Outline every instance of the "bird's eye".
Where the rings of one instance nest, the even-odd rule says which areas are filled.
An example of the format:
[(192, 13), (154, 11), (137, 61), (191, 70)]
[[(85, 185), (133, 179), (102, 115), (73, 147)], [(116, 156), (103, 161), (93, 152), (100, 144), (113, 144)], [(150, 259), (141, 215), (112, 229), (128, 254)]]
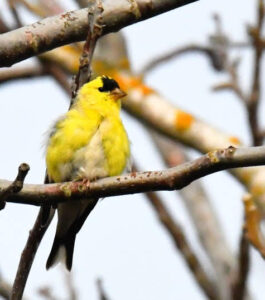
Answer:
[(119, 86), (117, 82), (113, 79), (107, 78), (109, 77), (104, 76), (103, 78), (102, 76), (102, 82), (103, 86), (98, 88), (99, 91), (104, 92), (109, 92), (115, 89), (115, 88), (119, 88)]

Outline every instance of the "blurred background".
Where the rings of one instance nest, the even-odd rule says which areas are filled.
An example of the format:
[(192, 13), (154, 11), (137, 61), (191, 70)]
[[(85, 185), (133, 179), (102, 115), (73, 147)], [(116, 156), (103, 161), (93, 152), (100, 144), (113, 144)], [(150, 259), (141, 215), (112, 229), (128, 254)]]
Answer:
[[(150, 205), (143, 195), (118, 196), (102, 200), (88, 218), (77, 238), (71, 275), (79, 299), (98, 299), (96, 279), (101, 278), (106, 291), (111, 300), (205, 299), (205, 295), (198, 286), (167, 233), (161, 225)], [(45, 134), (53, 122), (68, 109), (69, 98), (50, 76), (12, 81), (0, 84), (0, 138), (1, 142), (0, 169), (0, 178), (11, 180), (15, 178), (19, 164), (26, 161), (31, 167), (25, 183), (43, 183), (45, 171), (44, 152)], [(212, 16), (217, 13), (221, 18), (224, 32), (234, 41), (243, 42), (247, 40), (246, 25), (256, 23), (256, 1), (222, 1), (202, 0), (164, 14), (130, 26), (122, 30), (127, 44), (129, 58), (134, 72), (140, 72), (147, 62), (173, 49), (194, 43), (206, 45), (217, 27)], [(212, 91), (213, 86), (227, 78), (226, 74), (214, 70), (206, 57), (198, 53), (190, 53), (167, 61), (146, 74), (145, 82), (174, 104), (232, 136), (237, 136), (244, 144), (249, 145), (251, 141), (245, 109), (232, 92), (217, 93)], [(238, 252), (243, 216), (242, 197), (244, 193), (243, 187), (226, 172), (220, 172), (205, 178), (201, 181), (206, 190), (224, 233), (226, 240), (234, 253)], [(7, 204), (6, 209), (0, 212), (0, 274), (8, 282), (13, 283), (21, 253), (38, 212), (38, 207), (13, 204)], [(56, 219), (55, 217), (41, 244), (32, 268), (24, 295), (29, 299), (43, 299), (37, 289), (48, 286), (58, 299), (68, 299), (65, 283), (66, 278), (62, 267), (58, 266), (47, 272), (45, 266), (55, 232)], [(122, 117), (131, 142), (132, 156), (142, 170), (156, 170), (166, 168), (145, 127), (124, 111)], [(199, 242), (188, 214), (179, 196), (173, 192), (160, 192), (165, 204), (182, 226), (193, 248), (210, 274), (209, 262)], [(256, 250), (251, 249), (252, 260), (249, 278), (249, 289), (254, 299), (263, 299), (265, 290), (264, 285), (265, 263)], [(251, 76), (251, 67), (253, 63), (252, 49), (246, 47), (231, 49), (231, 57), (242, 59), (239, 68), (241, 86), (248, 88)], [(15, 25), (6, 1), (2, 0), (0, 4), (1, 16), (10, 27)], [(17, 7), (24, 24), (29, 24), (39, 19), (22, 6)], [(75, 1), (64, 1), (59, 1), (66, 11), (78, 8)], [(261, 126), (265, 124), (263, 101), (259, 110)], [(36, 58), (23, 61), (21, 66), (35, 64)], [(187, 153), (193, 158), (201, 155), (190, 148)]]

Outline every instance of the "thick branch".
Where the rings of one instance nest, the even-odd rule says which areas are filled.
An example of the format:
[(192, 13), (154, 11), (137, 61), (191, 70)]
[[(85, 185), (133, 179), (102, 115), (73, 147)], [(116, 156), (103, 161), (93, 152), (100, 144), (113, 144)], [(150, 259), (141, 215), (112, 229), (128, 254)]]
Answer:
[[(6, 66), (10, 66), (15, 63), (30, 57), (66, 44), (87, 39), (86, 38), (89, 26), (87, 16), (91, 8), (91, 4), (86, 8), (47, 18), (33, 24), (1, 35), (0, 38), (0, 67)], [(103, 34), (116, 31), (126, 26), (146, 19), (197, 0), (156, 0), (142, 1), (138, 0), (128, 1), (118, 1), (106, 0), (103, 6), (104, 12), (102, 18)]]
[[(63, 202), (69, 200), (78, 200), (82, 198), (103, 197), (163, 190), (175, 190), (183, 188), (195, 180), (202, 177), (218, 171), (233, 168), (261, 165), (265, 164), (265, 147), (238, 148), (230, 147), (226, 149), (216, 150), (209, 153), (193, 161), (185, 163), (176, 167), (161, 171), (132, 173), (125, 175), (106, 178), (87, 184), (80, 182), (72, 182), (55, 184), (39, 185), (32, 185), (26, 184), (20, 193), (10, 195), (6, 198), (6, 202), (10, 202), (37, 205), (45, 205)], [(0, 180), (0, 185), (1, 189), (6, 188), (11, 182), (4, 180)]]

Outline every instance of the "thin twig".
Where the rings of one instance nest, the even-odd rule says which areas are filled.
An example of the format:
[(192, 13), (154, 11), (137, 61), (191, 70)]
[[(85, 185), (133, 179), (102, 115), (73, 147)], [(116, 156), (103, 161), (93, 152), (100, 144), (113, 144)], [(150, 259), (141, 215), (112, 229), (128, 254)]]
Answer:
[(40, 295), (47, 300), (56, 300), (58, 299), (54, 296), (50, 287), (42, 287), (38, 289), (38, 294)]
[(42, 60), (40, 57), (39, 59), (43, 66), (44, 71), (47, 74), (51, 75), (54, 79), (59, 85), (66, 93), (69, 97), (71, 94), (71, 89), (69, 83), (69, 78), (64, 70), (59, 66), (45, 60)]
[(225, 69), (230, 76), (230, 80), (227, 82), (221, 83), (214, 86), (213, 89), (214, 91), (218, 91), (229, 90), (235, 93), (239, 99), (243, 102), (244, 105), (247, 105), (248, 99), (248, 97), (244, 92), (239, 83), (238, 79), (238, 75), (237, 70), (239, 62), (240, 61), (236, 60), (234, 62), (226, 64)]
[(4, 21), (1, 12), (0, 15), (0, 34), (8, 32), (10, 30), (9, 28)]
[(251, 90), (249, 97), (248, 106), (248, 112), (249, 122), (253, 139), (253, 145), (261, 145), (263, 140), (259, 127), (258, 123), (257, 114), (258, 107), (260, 100), (261, 89), (260, 85), (261, 65), (264, 47), (262, 45), (262, 30), (265, 12), (264, 11), (264, 5), (263, 0), (258, 0), (258, 9), (257, 7), (258, 14), (257, 23), (255, 27), (249, 27), (249, 34), (251, 37), (253, 42), (253, 46), (255, 51), (254, 56), (253, 79)]
[(89, 26), (85, 44), (84, 45), (82, 54), (80, 58), (80, 64), (78, 73), (75, 78), (75, 83), (73, 87), (72, 100), (74, 99), (80, 87), (87, 82), (89, 82), (92, 74), (91, 67), (91, 63), (97, 40), (101, 36), (102, 32), (102, 18), (103, 8), (101, 0), (96, 0), (92, 10), (88, 10), (88, 20)]
[(230, 41), (224, 33), (221, 26), (221, 21), (219, 16), (215, 14), (214, 18), (216, 25), (216, 30), (214, 34), (209, 37), (208, 45), (192, 44), (181, 47), (176, 48), (169, 52), (150, 61), (143, 67), (139, 73), (143, 75), (151, 71), (155, 68), (162, 63), (166, 62), (171, 59), (176, 58), (183, 54), (193, 53), (197, 52), (205, 55), (209, 58), (211, 63), (213, 67), (216, 71), (223, 71), (226, 64), (226, 50), (233, 48), (245, 48), (250, 46), (250, 44), (245, 42), (238, 42)]
[(240, 242), (240, 251), (239, 256), (238, 271), (236, 281), (234, 282), (233, 291), (233, 299), (236, 300), (243, 300), (245, 296), (247, 284), (247, 280), (249, 271), (250, 263), (249, 246), (249, 242), (245, 234), (245, 230), (243, 227)]
[(190, 246), (181, 227), (173, 218), (170, 214), (157, 194), (152, 192), (145, 193), (149, 201), (155, 210), (161, 222), (164, 226), (170, 235), (174, 242), (176, 246), (179, 250), (190, 270), (194, 276), (197, 282), (204, 292), (209, 299), (219, 299), (216, 291), (216, 287), (213, 281), (209, 277), (205, 271), (192, 248)]
[(66, 288), (68, 291), (68, 299), (71, 300), (77, 300), (78, 298), (78, 294), (75, 286), (73, 280), (73, 275), (72, 273), (65, 270), (65, 269), (61, 270), (63, 271), (65, 279), (65, 284)]
[(30, 168), (27, 164), (24, 163), (20, 165), (18, 169), (18, 173), (16, 178), (7, 188), (0, 190), (0, 210), (4, 208), (5, 206), (5, 200), (12, 194), (20, 192), (22, 190), (24, 182), (24, 180)]
[(109, 298), (106, 293), (103, 287), (102, 279), (98, 278), (96, 281), (96, 285), (98, 290), (99, 298), (99, 300), (109, 300)]
[(16, 23), (16, 26), (17, 28), (22, 27), (22, 24), (19, 16), (16, 9), (16, 2), (18, 1), (14, 0), (9, 0), (7, 1), (11, 12)]
[(205, 54), (210, 60), (215, 69), (218, 70), (222, 69), (221, 66), (220, 61), (220, 57), (219, 57), (217, 52), (207, 46), (192, 44), (186, 46), (174, 49), (171, 51), (159, 57), (154, 59), (149, 62), (143, 67), (139, 73), (144, 75), (145, 74), (151, 71), (162, 63), (164, 63), (183, 54), (194, 53), (198, 53)]

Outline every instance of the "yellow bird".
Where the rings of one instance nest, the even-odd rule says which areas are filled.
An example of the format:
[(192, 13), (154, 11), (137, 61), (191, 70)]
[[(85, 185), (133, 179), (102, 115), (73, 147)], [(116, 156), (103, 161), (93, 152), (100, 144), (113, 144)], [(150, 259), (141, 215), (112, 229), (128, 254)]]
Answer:
[[(120, 99), (126, 95), (119, 87), (118, 83), (115, 80), (105, 76), (100, 76), (80, 88), (73, 106), (64, 116), (57, 121), (51, 132), (48, 143), (46, 153), (47, 174), (50, 182), (59, 182), (83, 180), (94, 180), (100, 178), (122, 174), (129, 160), (130, 150), (128, 138), (120, 117), (120, 112), (121, 104)], [(53, 265), (60, 261), (64, 262), (68, 270), (71, 271), (75, 239), (77, 234), (81, 228), (87, 217), (98, 201), (98, 199), (91, 199), (88, 201), (84, 199), (78, 202), (70, 202), (58, 204), (58, 222), (55, 237), (51, 251), (47, 261), (46, 268), (48, 269)]]

